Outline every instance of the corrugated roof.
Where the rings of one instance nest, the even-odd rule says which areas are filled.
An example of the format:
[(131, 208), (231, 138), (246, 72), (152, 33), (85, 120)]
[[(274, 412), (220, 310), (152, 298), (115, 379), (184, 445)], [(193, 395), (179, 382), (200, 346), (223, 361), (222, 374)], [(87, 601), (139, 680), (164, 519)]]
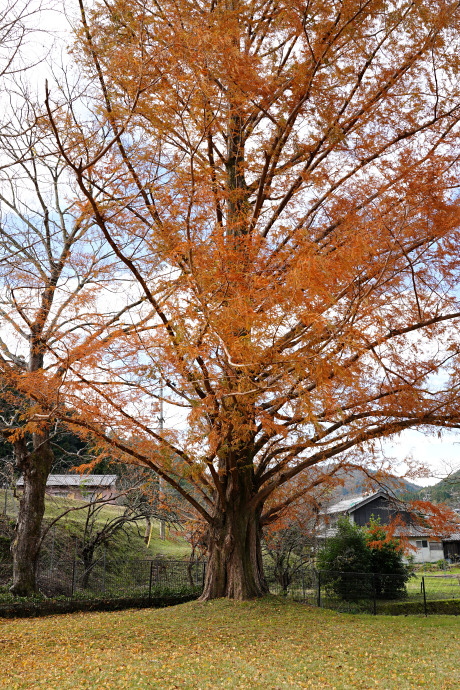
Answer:
[[(51, 474), (48, 477), (46, 486), (57, 486), (80, 487), (94, 487), (111, 486), (115, 484), (118, 478), (117, 475), (81, 475), (59, 474)], [(23, 486), (24, 481), (22, 476), (17, 482), (17, 486)]]
[(442, 532), (429, 528), (424, 527), (417, 525), (404, 525), (402, 526), (396, 526), (394, 531), (395, 537), (402, 536), (409, 538), (436, 538), (445, 541), (460, 541), (460, 531), (457, 526), (453, 526), (450, 529), (448, 524)]
[(396, 525), (394, 529), (394, 535), (397, 537), (403, 536), (407, 538), (412, 538), (410, 537), (419, 538), (441, 538), (439, 532), (432, 529), (433, 528), (424, 527), (420, 525), (409, 525)]
[(325, 512), (328, 514), (341, 513), (349, 512), (353, 508), (357, 508), (362, 504), (366, 503), (373, 498), (380, 495), (384, 495), (384, 493), (381, 489), (375, 492), (363, 494), (349, 498), (344, 499), (328, 507)]
[(450, 532), (445, 536), (443, 538), (444, 541), (460, 541), (460, 529), (457, 529)]

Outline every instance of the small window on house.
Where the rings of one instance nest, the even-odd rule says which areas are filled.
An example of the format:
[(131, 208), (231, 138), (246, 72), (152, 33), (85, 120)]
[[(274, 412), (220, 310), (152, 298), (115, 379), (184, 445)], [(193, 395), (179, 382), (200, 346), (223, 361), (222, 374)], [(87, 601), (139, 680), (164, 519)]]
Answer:
[(430, 542), (429, 545), (430, 551), (441, 551), (443, 550), (442, 543), (440, 542)]
[(426, 548), (428, 547), (428, 543), (427, 540), (416, 540), (416, 547), (419, 548)]

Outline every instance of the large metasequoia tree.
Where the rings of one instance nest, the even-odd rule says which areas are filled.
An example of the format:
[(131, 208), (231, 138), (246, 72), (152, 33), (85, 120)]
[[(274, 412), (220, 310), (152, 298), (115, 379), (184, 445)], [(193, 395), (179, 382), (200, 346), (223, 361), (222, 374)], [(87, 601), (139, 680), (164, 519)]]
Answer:
[[(91, 12), (79, 1), (81, 18), (74, 50), (94, 101), (94, 125), (86, 111), (58, 109), (52, 89), (47, 94), (48, 113), (62, 155), (78, 179), (84, 212), (93, 219), (124, 268), (117, 276), (133, 290), (139, 289), (155, 318), (114, 343), (112, 361), (66, 361), (65, 396), (74, 411), (73, 426), (94, 431), (102, 443), (153, 469), (189, 501), (207, 523), (208, 567), (203, 598), (258, 596), (266, 592), (260, 546), (261, 530), (300, 496), (322, 482), (331, 481), (338, 466), (360, 466), (378, 440), (410, 428), (459, 427), (457, 339), (459, 210), (457, 195), (460, 108), (459, 63), (459, 13), (457, 0), (109, 0), (91, 5)], [(186, 430), (158, 433), (156, 411), (148, 401), (157, 394), (159, 377), (164, 380), (164, 401), (189, 410)]]

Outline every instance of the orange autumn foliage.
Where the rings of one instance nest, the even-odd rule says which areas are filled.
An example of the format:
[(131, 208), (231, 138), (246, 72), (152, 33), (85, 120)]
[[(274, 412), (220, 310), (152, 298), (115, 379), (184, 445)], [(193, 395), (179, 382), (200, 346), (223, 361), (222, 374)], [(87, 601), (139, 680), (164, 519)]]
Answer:
[[(457, 198), (459, 123), (459, 14), (456, 1), (418, 0), (412, 3), (347, 0), (226, 1), (112, 0), (86, 8), (80, 0), (81, 19), (74, 52), (89, 83), (85, 114), (67, 108), (50, 88), (47, 93), (48, 117), (61, 152), (78, 185), (80, 214), (93, 220), (117, 261), (112, 282), (125, 285), (127, 298), (142, 300), (131, 319), (105, 339), (95, 335), (87, 351), (58, 357), (66, 375), (59, 390), (65, 405), (55, 412), (74, 427), (96, 435), (101, 446), (156, 471), (190, 503), (208, 525), (208, 573), (203, 598), (257, 596), (265, 592), (260, 544), (260, 529), (315, 486), (318, 474), (330, 482), (325, 466), (353, 463), (383, 473), (392, 469), (378, 460), (376, 441), (410, 429), (459, 428), (459, 347), (457, 342), (460, 208)], [(160, 434), (156, 426), (159, 379), (165, 383), (164, 403), (184, 411), (184, 421)]]

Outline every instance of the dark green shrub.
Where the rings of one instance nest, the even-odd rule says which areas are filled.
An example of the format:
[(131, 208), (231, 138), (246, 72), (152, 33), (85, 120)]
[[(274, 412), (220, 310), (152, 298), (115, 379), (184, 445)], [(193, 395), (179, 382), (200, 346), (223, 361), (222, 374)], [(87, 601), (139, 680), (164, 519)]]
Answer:
[[(348, 518), (340, 518), (336, 535), (326, 540), (324, 548), (319, 551), (317, 558), (317, 567), (322, 573), (322, 581), (328, 591), (335, 594), (345, 600), (353, 600), (357, 598), (364, 598), (370, 594), (372, 585), (369, 578), (361, 576), (370, 572), (370, 549), (368, 548), (364, 531), (354, 524), (349, 522)], [(351, 573), (361, 574), (355, 577), (350, 577)]]
[(397, 539), (389, 537), (379, 520), (375, 520), (371, 517), (369, 526), (365, 531), (366, 545), (370, 552), (370, 572), (376, 573), (375, 582), (376, 594), (378, 598), (393, 599), (400, 598), (406, 594), (406, 584), (412, 575), (413, 571), (412, 567), (404, 562), (402, 549)]
[(370, 551), (367, 545), (366, 536), (363, 530), (346, 518), (340, 518), (338, 522), (338, 527), (336, 535), (326, 540), (325, 547), (318, 552), (317, 561), (318, 569), (323, 570), (346, 572), (370, 572), (369, 568), (370, 562)]
[(322, 571), (322, 582), (328, 591), (345, 600), (352, 601), (373, 597), (388, 599), (400, 598), (406, 594), (406, 584), (412, 573), (412, 568), (404, 563), (402, 550), (397, 540), (390, 538), (379, 522), (372, 519), (368, 529), (361, 528), (344, 517), (338, 520), (337, 534), (327, 540), (324, 548), (319, 551), (317, 559), (318, 569)]

